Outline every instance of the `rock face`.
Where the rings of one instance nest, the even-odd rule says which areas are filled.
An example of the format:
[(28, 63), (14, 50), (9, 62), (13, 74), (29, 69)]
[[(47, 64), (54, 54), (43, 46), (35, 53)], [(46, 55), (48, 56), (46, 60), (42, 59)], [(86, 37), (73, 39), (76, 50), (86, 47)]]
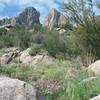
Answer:
[(5, 53), (0, 55), (0, 64), (3, 65), (10, 63), (10, 61), (14, 59), (16, 57), (17, 57), (20, 51), (18, 48), (10, 48), (4, 52), (7, 52)]
[(39, 55), (39, 54), (33, 57), (33, 59), (32, 64), (35, 65), (33, 64), (38, 64), (43, 63), (48, 65), (53, 63), (55, 60), (55, 59), (47, 55), (42, 55), (44, 54)]
[(42, 63), (47, 64), (52, 64), (55, 59), (47, 54), (36, 54), (35, 56), (31, 56), (30, 54), (31, 48), (29, 48), (25, 50), (20, 53), (20, 57), (19, 55), (16, 60), (19, 62), (21, 62), (23, 64), (33, 65)]
[(37, 100), (36, 96), (36, 92), (37, 93), (35, 88), (31, 85), (23, 81), (21, 81), (17, 79), (13, 79), (5, 77), (0, 77), (0, 100)]
[(39, 17), (40, 17), (40, 13), (33, 7), (29, 7), (27, 8), (21, 13), (19, 15), (16, 19), (17, 23), (21, 24), (20, 25), (33, 26), (35, 24), (40, 24)]
[(59, 21), (58, 22), (58, 26), (62, 27), (67, 24), (67, 20), (65, 16), (62, 14), (60, 14)]
[(14, 53), (7, 53), (3, 55), (2, 56), (0, 59), (0, 64), (2, 65), (7, 64), (11, 61), (13, 54)]
[(100, 95), (97, 96), (90, 99), (88, 100), (100, 100)]
[(49, 28), (50, 30), (55, 27), (63, 27), (65, 24), (66, 26), (67, 20), (64, 15), (59, 12), (55, 9), (52, 9), (48, 15), (45, 19), (44, 25), (42, 26)]
[(27, 65), (34, 65), (43, 63), (44, 64), (48, 64), (46, 65), (52, 64), (55, 60), (56, 59), (48, 55), (48, 53), (43, 52), (35, 55), (33, 56), (30, 54), (31, 48), (29, 48), (23, 51), (19, 51), (21, 50), (16, 49), (12, 51), (13, 50), (6, 52), (8, 53), (1, 54), (0, 59), (0, 64), (3, 65), (7, 64), (11, 63), (9, 64), (14, 63), (21, 63)]
[(22, 53), (21, 51), (21, 55), (19, 57), (19, 61), (23, 63), (24, 64), (28, 64), (32, 63), (32, 59), (33, 60), (31, 55), (29, 53), (31, 49), (29, 47), (28, 49), (23, 51)]
[(100, 74), (100, 60), (99, 60), (95, 62), (88, 67), (88, 71), (92, 72), (96, 74)]
[(40, 24), (40, 19), (39, 21), (40, 13), (33, 7), (30, 7), (26, 8), (23, 12), (19, 14), (20, 15), (14, 18), (8, 18), (10, 19), (6, 18), (2, 20), (0, 20), (0, 25), (2, 29), (2, 26), (13, 25), (14, 26), (16, 24), (22, 25), (30, 27), (33, 27), (35, 23), (36, 24)]

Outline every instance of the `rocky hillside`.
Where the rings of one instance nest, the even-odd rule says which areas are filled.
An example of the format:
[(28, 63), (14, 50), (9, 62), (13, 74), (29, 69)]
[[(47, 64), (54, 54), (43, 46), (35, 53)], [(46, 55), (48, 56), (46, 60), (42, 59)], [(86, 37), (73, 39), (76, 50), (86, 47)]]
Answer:
[(17, 18), (16, 16), (16, 22), (20, 24), (21, 25), (33, 26), (35, 24), (40, 24), (40, 19), (39, 21), (40, 14), (36, 9), (32, 7), (30, 7), (26, 8), (22, 13), (21, 12)]
[(47, 16), (46, 16), (43, 26), (48, 27), (46, 28), (52, 29), (54, 27), (62, 27), (66, 25), (68, 21), (67, 20), (65, 16), (55, 9), (51, 9), (51, 10)]
[[(33, 7), (29, 7), (27, 8), (17, 16), (18, 17), (8, 19), (8, 18), (1, 20), (0, 19), (0, 24), (1, 28), (2, 26), (10, 24), (14, 18), (14, 22), (16, 22), (16, 24), (21, 25), (28, 26), (26, 27), (31, 27), (31, 29), (34, 25), (35, 24), (40, 24), (40, 18), (39, 20), (40, 16), (40, 13)], [(67, 18), (61, 13), (55, 9), (51, 9), (51, 10), (44, 20), (44, 22), (43, 26), (46, 27), (51, 30), (53, 27), (62, 28), (68, 24), (69, 23)]]
[[(39, 21), (40, 13), (33, 7), (29, 7), (24, 10), (24, 11), (19, 14), (20, 15), (16, 17), (15, 20), (16, 20), (16, 24), (22, 25), (30, 27), (34, 26), (34, 24), (40, 24), (40, 19)], [(13, 18), (9, 18), (11, 19), (5, 18), (7, 19), (0, 20), (0, 24), (1, 26), (6, 24), (10, 24)]]

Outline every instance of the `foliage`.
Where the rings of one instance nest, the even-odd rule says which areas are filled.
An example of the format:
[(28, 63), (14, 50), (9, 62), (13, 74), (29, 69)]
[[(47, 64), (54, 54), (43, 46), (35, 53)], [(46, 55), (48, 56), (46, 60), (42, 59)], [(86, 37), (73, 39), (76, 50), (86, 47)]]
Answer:
[(63, 88), (64, 89), (60, 90), (53, 94), (48, 94), (47, 96), (47, 100), (56, 100), (54, 99), (59, 100), (88, 100), (93, 97), (99, 94), (100, 92), (100, 77), (99, 77), (93, 81), (88, 82), (84, 83), (82, 83), (82, 79), (83, 80), (89, 77), (90, 77), (88, 73), (85, 71), (81, 72), (83, 71), (79, 71), (79, 72), (75, 74), (73, 78), (70, 78), (64, 79)]
[(44, 45), (47, 50), (50, 54), (51, 55), (55, 57), (56, 57), (56, 53), (57, 54), (61, 52), (61, 53), (65, 54), (67, 49), (66, 46), (66, 42), (60, 37), (59, 33), (55, 32), (57, 31), (53, 31), (49, 33), (48, 33), (44, 42)]
[(39, 51), (40, 53), (43, 48), (44, 47), (40, 44), (35, 44), (35, 43), (31, 45), (31, 49), (29, 53), (29, 54), (33, 56), (39, 53)]
[[(99, 39), (100, 35), (100, 30), (98, 26), (99, 26), (98, 23), (96, 15), (95, 17), (94, 7), (93, 0), (72, 0), (67, 3), (65, 3), (64, 8), (64, 9), (66, 13), (66, 15), (68, 15), (70, 22), (71, 22), (75, 24), (77, 30), (76, 31), (78, 39), (79, 39), (78, 42), (80, 42), (81, 47), (85, 49), (84, 50), (88, 51), (92, 51), (95, 56), (99, 58), (100, 57), (99, 52), (99, 50), (98, 52), (100, 46), (99, 42), (100, 38)], [(73, 28), (73, 32), (75, 29), (76, 28)]]
[(93, 77), (93, 75), (87, 72), (88, 71), (84, 68), (85, 69), (76, 69), (74, 64), (72, 62), (68, 61), (55, 61), (54, 63), (50, 65), (40, 64), (31, 66), (27, 66), (20, 64), (12, 65), (0, 66), (0, 75), (5, 75), (14, 78), (18, 78), (18, 79), (26, 81), (36, 86), (43, 92), (46, 97), (46, 100), (67, 100), (65, 99), (72, 100), (87, 100), (94, 96), (99, 94), (100, 92), (100, 77), (98, 76), (95, 80), (86, 82), (82, 81), (90, 77)]

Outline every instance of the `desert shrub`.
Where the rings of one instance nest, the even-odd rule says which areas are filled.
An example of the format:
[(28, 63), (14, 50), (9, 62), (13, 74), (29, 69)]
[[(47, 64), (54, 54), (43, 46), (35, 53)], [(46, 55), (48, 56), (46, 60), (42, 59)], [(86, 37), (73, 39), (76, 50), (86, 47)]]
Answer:
[(22, 26), (17, 26), (15, 27), (9, 31), (8, 30), (6, 34), (1, 33), (4, 34), (0, 36), (0, 46), (1, 48), (6, 47), (11, 47), (15, 46), (19, 47), (23, 49), (29, 47), (30, 45), (31, 36), (32, 34)]
[(23, 49), (30, 47), (32, 43), (42, 44), (45, 38), (44, 32), (45, 34), (45, 29), (41, 28), (42, 27), (37, 25), (33, 28), (36, 28), (36, 31), (32, 32), (29, 32), (29, 29), (23, 26), (17, 25), (8, 31), (4, 30), (5, 29), (0, 30), (0, 46), (1, 48), (6, 47), (10, 47), (15, 46), (19, 47)]
[(0, 36), (0, 46), (1, 48), (5, 47), (9, 47), (14, 46), (14, 41), (15, 41), (13, 36), (8, 35), (10, 34), (7, 34)]
[(41, 31), (42, 27), (42, 25), (38, 24), (34, 24), (34, 32), (36, 33)]
[(0, 29), (0, 36), (3, 35), (5, 35), (7, 32), (8, 31), (4, 29)]
[(60, 39), (59, 33), (55, 32), (57, 31), (53, 31), (49, 33), (48, 33), (46, 37), (44, 42), (44, 46), (50, 54), (51, 55), (55, 57), (56, 57), (56, 54), (61, 53), (59, 52), (66, 53), (66, 43), (61, 37)]
[(37, 44), (33, 43), (31, 45), (31, 49), (29, 53), (29, 54), (33, 56), (40, 52), (42, 51), (40, 50), (44, 48), (43, 47), (41, 44)]
[(43, 33), (39, 32), (40, 33), (36, 33), (32, 35), (32, 37), (31, 41), (38, 44), (42, 44), (45, 38), (45, 35)]
[(91, 49), (94, 55), (95, 52), (95, 56), (96, 56), (98, 60), (100, 57), (100, 50), (99, 52), (100, 46), (99, 42), (100, 40), (100, 16), (95, 15), (95, 11), (93, 10), (95, 6), (95, 3), (94, 5), (93, 0), (82, 0), (74, 1), (76, 0), (72, 0), (68, 1), (68, 2), (64, 4), (64, 10), (66, 14), (66, 17), (70, 17), (69, 18), (70, 23), (73, 23), (77, 26), (72, 28), (73, 32), (75, 27), (77, 30), (77, 32), (78, 42), (80, 42), (80, 45), (83, 49), (83, 46), (85, 50), (86, 48), (86, 52), (88, 50), (90, 51)]
[(59, 59), (64, 59), (69, 56), (69, 58), (72, 57), (74, 57), (80, 54), (81, 50), (80, 46), (79, 45), (78, 46), (79, 42), (77, 42), (77, 37), (75, 36), (75, 32), (73, 31), (69, 31), (65, 33), (62, 35), (61, 36), (58, 32), (54, 31), (50, 31), (52, 32), (48, 32), (45, 39), (44, 44), (44, 46), (50, 54), (51, 55)]
[(80, 55), (81, 49), (81, 47), (79, 45), (79, 41), (76, 40), (78, 40), (76, 34), (75, 36), (75, 32), (73, 31), (68, 31), (64, 36), (65, 39), (67, 43), (67, 55), (70, 57), (75, 57), (79, 55)]
[(14, 45), (19, 47), (23, 49), (28, 48), (30, 46), (30, 42), (32, 34), (33, 33), (28, 32), (28, 30), (24, 27), (20, 27), (16, 26), (13, 30), (10, 31), (10, 34), (14, 34), (14, 36), (16, 40), (14, 44)]

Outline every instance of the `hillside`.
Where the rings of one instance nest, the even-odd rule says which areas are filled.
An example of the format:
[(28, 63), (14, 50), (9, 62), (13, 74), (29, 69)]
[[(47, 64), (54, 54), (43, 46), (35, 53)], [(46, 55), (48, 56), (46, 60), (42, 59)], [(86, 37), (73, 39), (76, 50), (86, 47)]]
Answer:
[(25, 9), (24, 8), (24, 12), (23, 10), (19, 15), (14, 18), (10, 18), (6, 19), (8, 18), (1, 20), (0, 21), (0, 26), (7, 24), (10, 24), (13, 19), (16, 21), (16, 25), (17, 24), (28, 27), (33, 27), (35, 23), (36, 24), (40, 24), (40, 19), (39, 21), (40, 13), (33, 7), (29, 7)]
[[(100, 42), (100, 24), (99, 22), (100, 16), (94, 16), (91, 10), (91, 6), (84, 2), (84, 4), (78, 1), (74, 2), (74, 1), (67, 4), (65, 2), (64, 11), (59, 11), (54, 8), (53, 7), (45, 18), (43, 24), (40, 23), (41, 14), (36, 8), (32, 7), (28, 7), (23, 10), (18, 16), (10, 18), (5, 18), (0, 21), (0, 100), (100, 100), (100, 45), (99, 40)], [(90, 2), (92, 1), (87, 1)]]

